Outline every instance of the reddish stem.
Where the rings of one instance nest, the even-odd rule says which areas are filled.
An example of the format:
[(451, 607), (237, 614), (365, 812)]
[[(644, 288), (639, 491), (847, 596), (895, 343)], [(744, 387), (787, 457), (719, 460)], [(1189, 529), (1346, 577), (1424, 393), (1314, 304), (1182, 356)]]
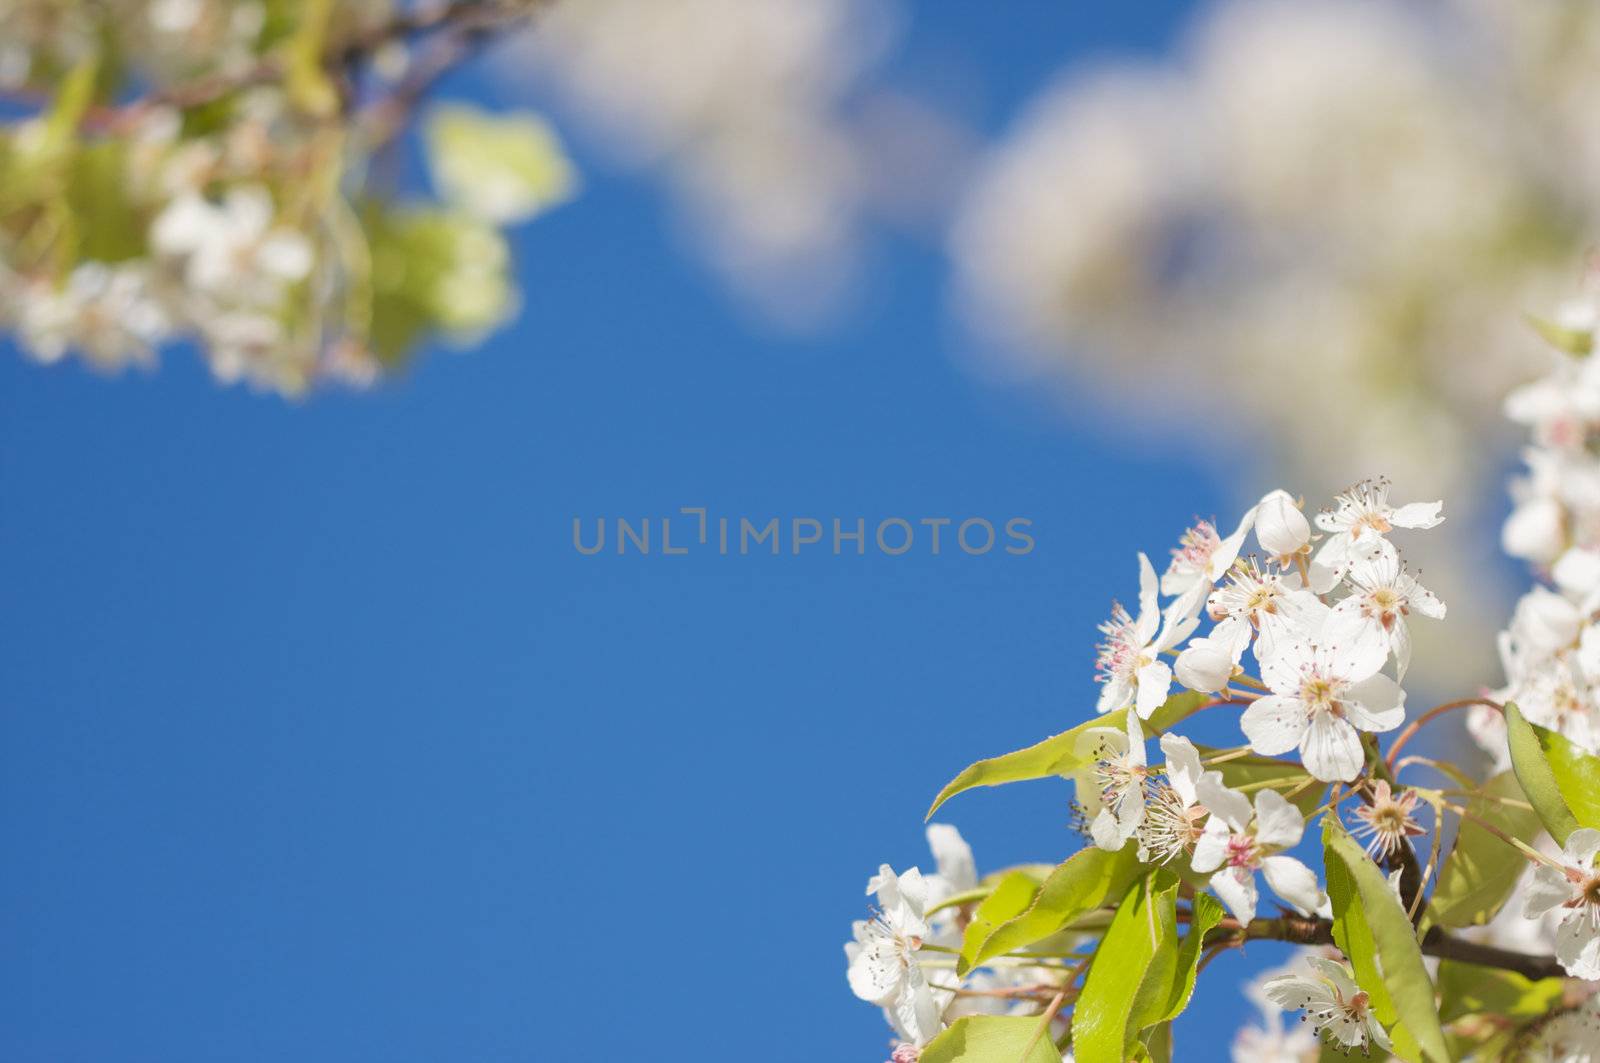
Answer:
[(1392, 745), (1385, 761), (1386, 767), (1392, 772), (1400, 751), (1415, 734), (1426, 724), (1439, 716), (1451, 711), (1478, 705), (1485, 705), (1503, 713), (1503, 705), (1487, 698), (1469, 698), (1445, 703), (1434, 707), (1417, 718), (1403, 730)]

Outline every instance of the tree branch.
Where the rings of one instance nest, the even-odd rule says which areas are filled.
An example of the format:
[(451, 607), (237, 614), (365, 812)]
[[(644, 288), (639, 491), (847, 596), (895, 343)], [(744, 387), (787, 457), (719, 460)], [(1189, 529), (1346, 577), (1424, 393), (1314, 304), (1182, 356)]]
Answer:
[[(1440, 927), (1432, 927), (1421, 941), (1421, 952), (1439, 958), (1511, 971), (1531, 980), (1568, 977), (1554, 956), (1526, 954), (1466, 940), (1449, 934)], [(1333, 941), (1331, 920), (1286, 914), (1277, 918), (1257, 918), (1242, 929), (1247, 940), (1277, 940), (1306, 945), (1332, 945)]]

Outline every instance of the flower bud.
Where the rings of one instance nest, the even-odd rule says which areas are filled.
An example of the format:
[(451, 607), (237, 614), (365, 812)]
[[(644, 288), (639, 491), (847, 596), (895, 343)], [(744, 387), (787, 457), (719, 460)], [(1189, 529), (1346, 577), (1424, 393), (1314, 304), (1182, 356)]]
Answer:
[(1271, 556), (1282, 557), (1296, 554), (1309, 544), (1310, 538), (1310, 525), (1293, 498), (1285, 491), (1280, 489), (1271, 492), (1260, 500), (1256, 510), (1255, 532), (1259, 543)]
[(890, 1063), (916, 1063), (920, 1058), (920, 1051), (915, 1045), (903, 1042), (896, 1046), (890, 1059)]
[(1192, 690), (1210, 693), (1222, 690), (1233, 676), (1235, 666), (1233, 658), (1226, 648), (1204, 636), (1192, 640), (1180, 654), (1174, 665), (1174, 671), (1179, 681), (1186, 687)]
[(1546, 496), (1527, 500), (1516, 507), (1502, 529), (1502, 545), (1508, 554), (1540, 564), (1550, 564), (1560, 555), (1565, 545), (1562, 507), (1557, 500)]

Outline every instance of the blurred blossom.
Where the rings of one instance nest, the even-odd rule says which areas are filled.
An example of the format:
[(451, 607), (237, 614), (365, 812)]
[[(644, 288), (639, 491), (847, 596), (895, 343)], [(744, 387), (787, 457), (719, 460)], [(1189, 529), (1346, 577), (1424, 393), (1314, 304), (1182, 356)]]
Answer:
[(534, 70), (628, 165), (662, 170), (679, 198), (685, 221), (714, 264), (740, 293), (779, 318), (801, 323), (833, 306), (848, 291), (858, 256), (864, 201), (870, 194), (867, 147), (855, 131), (855, 99), (871, 66), (884, 55), (893, 37), (896, 9), (889, 0), (589, 0), (554, 6), (507, 56), (520, 69)]
[[(963, 307), (979, 332), (1007, 354), (993, 367), (1024, 376), (1064, 369), (1093, 375), (1110, 389), (1173, 413), (1203, 411), (1208, 427), (1279, 440), (1278, 473), (1335, 486), (1377, 467), (1422, 495), (1452, 494), (1482, 505), (1488, 479), (1474, 472), (1485, 456), (1498, 395), (1533, 372), (1538, 341), (1503, 310), (1508, 300), (1542, 312), (1571, 281), (1600, 211), (1600, 131), (1590, 110), (1600, 91), (1600, 9), (1558, 0), (1452, 0), (1425, 7), (1399, 2), (1229, 0), (1209, 8), (1179, 58), (1076, 73), (1043, 94), (987, 161), (956, 221), (952, 241)], [(1307, 394), (1326, 408), (1359, 411), (1364, 430), (1349, 433), (1303, 412)], [(1441, 581), (1441, 594), (1466, 600), (1484, 591)]]
[[(576, 181), (554, 131), (535, 114), (486, 115), (465, 104), (434, 107), (424, 145), (435, 198), (397, 194), (389, 180), (394, 146), (435, 79), (470, 55), (477, 34), (511, 33), (533, 11), (527, 1), (434, 5), (371, 0), (289, 5), (242, 0), (115, 0), (89, 5), (44, 0), (1, 0), (0, 80), (17, 111), (0, 127), (0, 326), (15, 332), (26, 355), (51, 364), (74, 352), (100, 370), (153, 365), (162, 346), (192, 342), (217, 379), (296, 396), (325, 381), (363, 386), (403, 364), (425, 337), (472, 343), (512, 317), (519, 303), (503, 227), (526, 221), (573, 195)], [(426, 75), (414, 83), (413, 57)]]

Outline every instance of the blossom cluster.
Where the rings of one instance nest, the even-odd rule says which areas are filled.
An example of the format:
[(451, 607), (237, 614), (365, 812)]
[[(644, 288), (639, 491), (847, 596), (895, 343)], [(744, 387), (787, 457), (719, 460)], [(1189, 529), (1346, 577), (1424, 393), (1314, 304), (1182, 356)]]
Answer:
[[(1466, 786), (1464, 770), (1427, 756), (1398, 756), (1413, 732), (1453, 708), (1479, 703), (1501, 716), (1500, 745), (1512, 723), (1572, 737), (1578, 759), (1591, 738), (1541, 700), (1541, 669), (1583, 666), (1600, 636), (1587, 637), (1594, 587), (1575, 588), (1572, 572), (1600, 567), (1599, 541), (1564, 531), (1558, 549), (1539, 558), (1555, 584), (1524, 599), (1505, 638), (1510, 689), (1527, 716), (1491, 697), (1458, 700), (1409, 717), (1403, 683), (1411, 657), (1410, 623), (1445, 619), (1446, 607), (1406, 565), (1397, 538), (1441, 524), (1442, 502), (1393, 503), (1385, 480), (1352, 485), (1314, 517), (1286, 490), (1269, 491), (1225, 534), (1210, 520), (1185, 530), (1162, 573), (1140, 553), (1137, 608), (1114, 604), (1097, 650), (1098, 716), (1034, 748), (972, 766), (939, 797), (984, 782), (1057, 774), (1075, 783), (1074, 817), (1089, 845), (1041, 881), (1015, 870), (980, 878), (952, 826), (929, 828), (938, 874), (880, 868), (867, 887), (878, 907), (846, 947), (851, 991), (883, 1009), (896, 1036), (893, 1063), (943, 1055), (951, 1026), (979, 1020), (1035, 1023), (1026, 1058), (1168, 1058), (1171, 1048), (1152, 1020), (1107, 1039), (1104, 1016), (1079, 1021), (1079, 1007), (1130, 1008), (1143, 996), (1108, 1006), (1097, 962), (1119, 964), (1116, 925), (1127, 905), (1142, 913), (1134, 939), (1161, 938), (1161, 919), (1193, 923), (1192, 940), (1163, 939), (1190, 959), (1257, 938), (1338, 943), (1306, 946), (1289, 967), (1264, 973), (1248, 990), (1264, 1017), (1236, 1037), (1234, 1063), (1313, 1060), (1327, 1049), (1420, 1058), (1600, 1060), (1600, 818), (1583, 798), (1559, 797), (1555, 769), (1524, 741), (1516, 769), (1467, 792), (1423, 786), (1413, 775), (1430, 770)], [(1471, 972), (1483, 964), (1530, 972), (1528, 1014), (1497, 1014), (1481, 990), (1464, 1001), (1446, 1000), (1441, 958)], [(1211, 750), (1174, 731), (1191, 714), (1234, 709), (1244, 744)], [(1056, 879), (1121, 882), (1096, 906), (1073, 908)], [(1572, 405), (1585, 400), (1573, 376), (1592, 371), (1585, 361), (1536, 386)], [(1304, 858), (1307, 820), (1322, 814), (1323, 868)], [(1582, 526), (1585, 515), (1563, 494), (1562, 529)], [(1580, 479), (1591, 458), (1574, 449), (1561, 456)], [(1013, 1053), (1026, 1030), (1018, 1025), (997, 1050)], [(1263, 880), (1282, 914), (1263, 915)], [(975, 1044), (979, 1027), (965, 1027), (954, 1043)], [(1171, 898), (1170, 916), (1151, 906), (1153, 896)], [(1378, 737), (1402, 729), (1384, 756)], [(1600, 758), (1572, 778), (1600, 776)], [(1567, 440), (1545, 420), (1538, 436)], [(1284, 1026), (1282, 1012), (1301, 1012), (1301, 1024)]]
[[(1523, 455), (1527, 473), (1513, 483), (1514, 508), (1501, 531), (1505, 552), (1532, 563), (1540, 579), (1517, 603), (1510, 624), (1498, 637), (1505, 684), (1493, 697), (1498, 701), (1515, 701), (1529, 720), (1555, 730), (1583, 749), (1600, 752), (1600, 561), (1600, 363), (1588, 357), (1600, 319), (1600, 290), (1566, 303), (1544, 329), (1563, 346), (1547, 351), (1553, 363), (1545, 376), (1514, 391), (1504, 403), (1507, 417), (1528, 429), (1532, 438)], [(1470, 731), (1501, 768), (1508, 764), (1503, 719), (1488, 706), (1473, 709)]]
[(35, 104), (0, 129), (0, 320), (32, 359), (52, 364), (72, 351), (104, 371), (151, 364), (166, 345), (192, 343), (217, 378), (293, 395), (325, 381), (362, 385), (400, 363), (425, 334), (467, 340), (500, 325), (516, 308), (503, 226), (526, 218), (567, 194), (571, 174), (550, 132), (534, 118), (492, 118), (458, 107), (432, 109), (424, 135), (438, 202), (403, 200), (375, 180), (420, 100), (467, 34), (515, 24), (531, 6), (521, 2), (406, 4), (385, 0), (349, 0), (286, 6), (251, 0), (125, 0), (92, 6), (0, 0), (7, 33), (0, 50), (0, 89)]

